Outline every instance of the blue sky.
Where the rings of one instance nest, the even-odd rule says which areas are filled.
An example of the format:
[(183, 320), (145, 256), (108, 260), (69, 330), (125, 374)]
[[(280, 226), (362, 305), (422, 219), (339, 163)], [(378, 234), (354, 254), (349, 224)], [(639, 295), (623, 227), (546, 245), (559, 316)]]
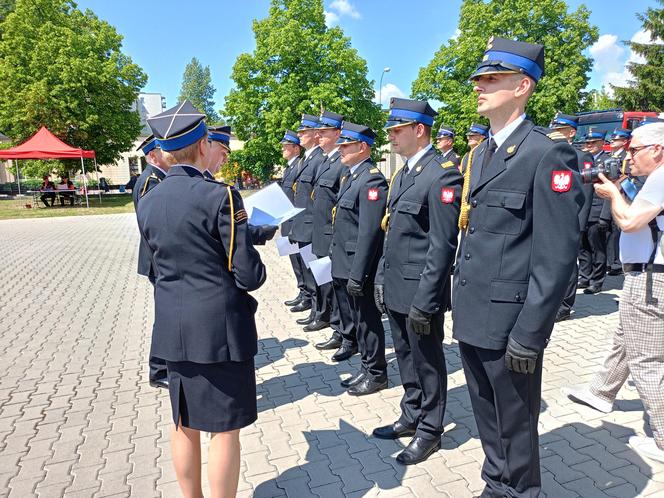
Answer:
[[(124, 51), (147, 72), (149, 79), (144, 91), (159, 92), (166, 96), (168, 106), (174, 105), (179, 94), (182, 74), (187, 63), (195, 56), (211, 69), (217, 109), (222, 107), (224, 97), (232, 87), (231, 70), (236, 57), (243, 52), (251, 52), (254, 47), (252, 19), (267, 17), (269, 0), (213, 0), (185, 3), (174, 0), (79, 0), (80, 9), (90, 8), (101, 18), (113, 25), (124, 37)], [(392, 96), (407, 96), (420, 67), (428, 63), (439, 46), (455, 34), (461, 0), (324, 0), (328, 22), (340, 25), (359, 53), (368, 62), (369, 78), (375, 80), (376, 91), (383, 67), (391, 67), (383, 79), (382, 101)], [(591, 10), (591, 22), (599, 27), (600, 39), (590, 50), (596, 61), (589, 88), (597, 88), (608, 82), (621, 83), (629, 76), (624, 70), (626, 61), (635, 58), (621, 42), (632, 39), (643, 40), (641, 25), (634, 14), (659, 5), (655, 0), (567, 0), (571, 10), (583, 3)]]

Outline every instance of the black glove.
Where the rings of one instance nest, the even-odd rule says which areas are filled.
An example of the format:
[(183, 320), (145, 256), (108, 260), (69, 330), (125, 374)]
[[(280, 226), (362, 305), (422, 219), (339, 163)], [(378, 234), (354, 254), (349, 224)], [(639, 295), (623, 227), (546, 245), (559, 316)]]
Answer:
[(505, 355), (505, 362), (507, 369), (517, 373), (528, 374), (534, 373), (539, 353), (522, 345), (510, 336), (509, 338)]
[(382, 313), (386, 313), (386, 309), (384, 301), (384, 286), (380, 284), (374, 284), (374, 298), (377, 309)]
[(347, 292), (352, 296), (363, 296), (363, 285), (358, 282), (352, 279), (349, 279), (347, 285)]
[(278, 226), (266, 225), (261, 225), (260, 227), (261, 229), (263, 241), (267, 241), (271, 240), (275, 237), (274, 236), (278, 229)]
[(422, 311), (412, 306), (411, 307), (406, 322), (406, 329), (418, 335), (430, 335), (431, 315)]
[(609, 225), (607, 221), (601, 220), (598, 223), (598, 228), (602, 231), (606, 231), (609, 229)]

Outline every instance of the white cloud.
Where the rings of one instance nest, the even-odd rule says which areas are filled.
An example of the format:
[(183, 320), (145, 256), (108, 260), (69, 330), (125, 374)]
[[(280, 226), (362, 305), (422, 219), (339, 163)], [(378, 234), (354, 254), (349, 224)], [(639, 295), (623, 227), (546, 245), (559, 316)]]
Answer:
[[(617, 35), (602, 35), (594, 45), (590, 48), (590, 52), (596, 61), (593, 70), (599, 77), (602, 87), (606, 88), (609, 94), (613, 94), (610, 85), (611, 84), (618, 86), (626, 86), (633, 77), (628, 68), (629, 63), (644, 63), (645, 59), (640, 55), (630, 49), (626, 61), (624, 57), (625, 49), (617, 44)], [(650, 32), (643, 30), (639, 30), (629, 40), (636, 43), (645, 44), (655, 43), (660, 44), (664, 43), (662, 40), (651, 41), (650, 36)]]
[(381, 99), (381, 108), (385, 109), (389, 107), (390, 99), (393, 97), (401, 98), (405, 98), (406, 94), (398, 87), (392, 83), (387, 83), (383, 85), (380, 92), (377, 89), (375, 92), (375, 100)]
[(340, 22), (341, 17), (349, 17), (353, 19), (360, 19), (362, 14), (351, 4), (350, 0), (333, 0), (329, 6), (329, 10), (324, 11), (325, 17), (325, 24), (329, 27)]

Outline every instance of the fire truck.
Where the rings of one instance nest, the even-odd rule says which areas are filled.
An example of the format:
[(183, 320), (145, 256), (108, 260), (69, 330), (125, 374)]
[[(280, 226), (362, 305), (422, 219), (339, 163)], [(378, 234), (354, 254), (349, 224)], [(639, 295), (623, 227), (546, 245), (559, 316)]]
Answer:
[(625, 111), (619, 108), (613, 109), (599, 110), (577, 113), (579, 120), (575, 141), (580, 141), (586, 134), (591, 127), (595, 130), (604, 131), (608, 136), (617, 128), (623, 128), (631, 130), (637, 127), (645, 117), (658, 119), (658, 112), (634, 111)]

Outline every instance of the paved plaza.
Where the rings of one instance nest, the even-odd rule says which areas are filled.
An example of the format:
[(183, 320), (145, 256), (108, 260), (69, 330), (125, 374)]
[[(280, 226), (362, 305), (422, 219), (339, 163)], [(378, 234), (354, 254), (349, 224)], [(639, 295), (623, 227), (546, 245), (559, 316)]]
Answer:
[[(138, 236), (134, 214), (0, 221), (0, 497), (180, 497), (172, 465), (168, 437), (172, 423), (168, 393), (148, 386), (147, 365), (153, 310), (150, 283), (135, 274)], [(246, 497), (342, 497), (405, 496), (466, 498), (481, 491), (480, 467), (483, 457), (472, 414), (456, 342), (451, 341), (450, 323), (446, 323), (445, 350), (449, 374), (446, 427), (441, 450), (426, 462), (406, 469), (393, 459), (408, 440), (393, 442), (370, 438), (373, 427), (393, 422), (398, 417), (401, 388), (392, 343), (388, 337), (390, 388), (369, 397), (349, 397), (339, 385), (340, 379), (358, 370), (358, 357), (338, 365), (329, 360), (330, 352), (318, 352), (312, 345), (328, 336), (329, 330), (305, 334), (282, 302), (296, 294), (288, 259), (278, 257), (273, 242), (260, 249), (268, 270), (268, 281), (255, 295), (258, 300), (259, 353), (256, 357), (259, 417), (257, 423), (242, 431), (243, 456), (238, 496)], [(617, 301), (621, 279), (609, 277), (607, 290), (598, 296), (579, 295), (574, 319), (557, 324), (545, 356), (542, 412), (540, 422), (543, 489), (548, 498), (664, 496), (664, 464), (643, 460), (627, 446), (628, 437), (647, 431), (642, 404), (631, 384), (622, 389), (614, 412), (606, 415), (570, 402), (559, 393), (560, 386), (587, 381), (598, 368), (617, 322)]]

